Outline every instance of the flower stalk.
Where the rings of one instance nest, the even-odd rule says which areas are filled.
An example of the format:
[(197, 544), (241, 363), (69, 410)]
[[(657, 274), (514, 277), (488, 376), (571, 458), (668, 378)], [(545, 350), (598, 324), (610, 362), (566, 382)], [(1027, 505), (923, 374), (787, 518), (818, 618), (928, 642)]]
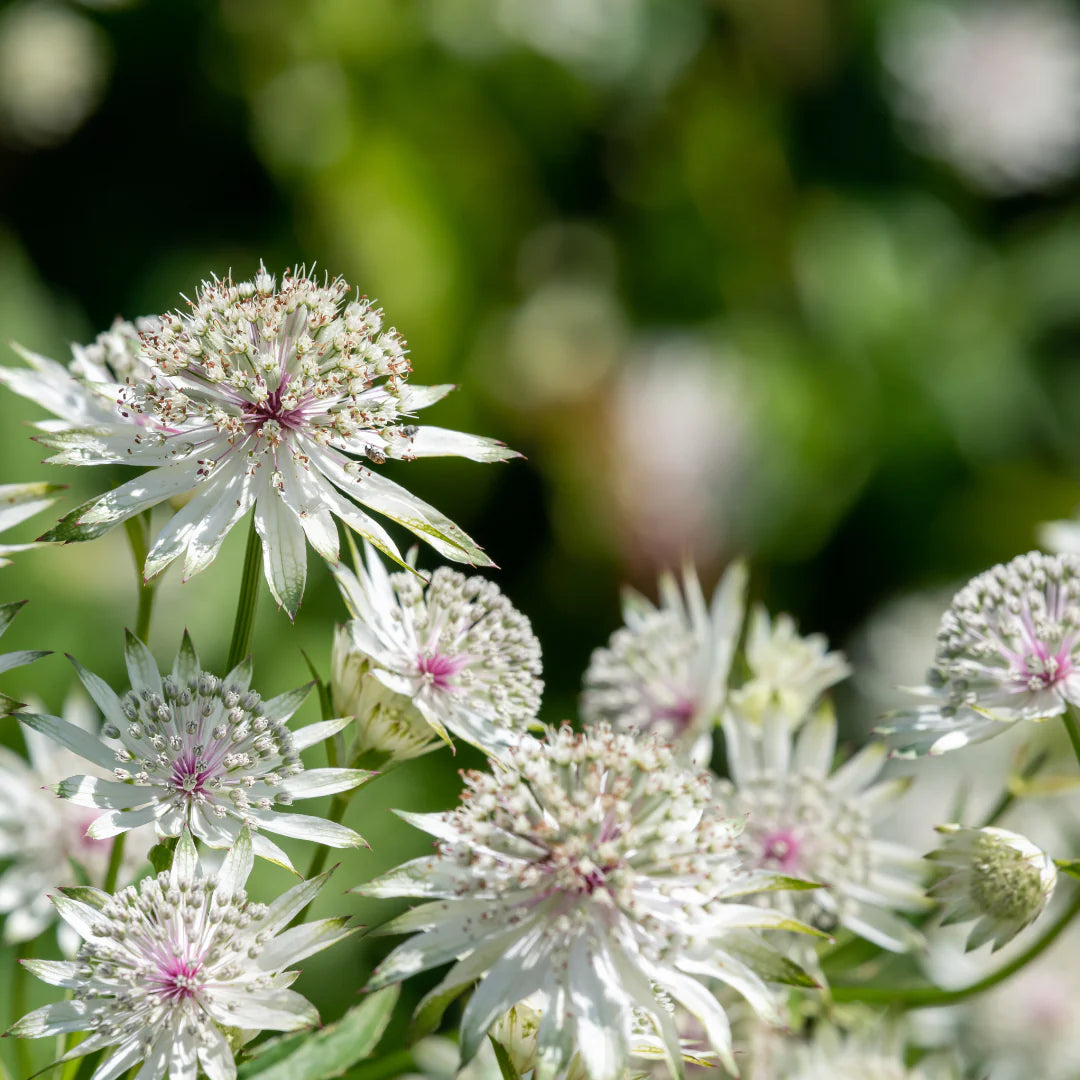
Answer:
[(231, 671), (249, 654), (254, 625), (254, 621), (259, 589), (262, 547), (253, 516), (250, 524), (234, 624), (226, 668)]

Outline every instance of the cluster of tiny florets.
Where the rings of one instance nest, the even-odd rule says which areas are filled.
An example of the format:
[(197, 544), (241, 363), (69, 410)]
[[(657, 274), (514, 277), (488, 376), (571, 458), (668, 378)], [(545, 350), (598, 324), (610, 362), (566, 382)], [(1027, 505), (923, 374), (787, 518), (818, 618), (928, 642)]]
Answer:
[(982, 573), (957, 594), (941, 623), (931, 682), (948, 696), (950, 706), (975, 705), (994, 711), (995, 707), (1023, 710), (1025, 697), (1044, 716), (1062, 711), (1065, 700), (1080, 699), (1072, 685), (1080, 658), (1080, 562), (1074, 557), (1033, 552)]
[[(383, 312), (366, 298), (349, 299), (350, 287), (341, 277), (319, 283), (301, 271), (287, 272), (276, 290), (274, 278), (262, 269), (253, 281), (235, 283), (230, 279), (204, 281), (187, 313), (165, 313), (155, 328), (142, 331), (142, 354), (150, 366), (149, 376), (124, 390), (119, 403), (122, 413), (151, 416), (162, 432), (186, 431), (190, 437), (177, 443), (177, 457), (195, 451), (201, 430), (211, 439), (224, 434), (234, 446), (251, 437), (261, 441), (261, 449), (275, 451), (291, 430), (301, 430), (322, 447), (354, 441), (364, 432), (383, 432), (369, 446), (367, 456), (378, 462), (385, 459), (385, 438), (410, 436), (408, 428), (394, 428), (398, 415), (398, 384), (411, 372), (404, 341), (395, 329), (383, 329)], [(204, 476), (212, 470), (214, 461), (206, 459)]]

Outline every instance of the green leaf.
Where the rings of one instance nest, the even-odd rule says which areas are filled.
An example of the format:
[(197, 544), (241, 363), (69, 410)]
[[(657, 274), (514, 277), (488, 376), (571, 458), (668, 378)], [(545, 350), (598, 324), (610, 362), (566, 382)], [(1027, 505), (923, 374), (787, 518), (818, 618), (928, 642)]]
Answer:
[(339, 1077), (355, 1063), (370, 1056), (384, 1033), (400, 993), (400, 986), (394, 985), (369, 995), (363, 1002), (349, 1010), (342, 1019), (313, 1033), (309, 1031), (272, 1040), (260, 1047), (249, 1061), (239, 1068), (240, 1080), (322, 1080)]
[(1054, 862), (1057, 869), (1066, 874), (1074, 878), (1080, 879), (1080, 860), (1073, 860), (1055, 859)]
[(493, 1048), (500, 1071), (503, 1080), (521, 1080), (520, 1075), (516, 1069), (505, 1047), (489, 1033), (489, 1039)]
[(763, 942), (748, 938), (744, 941), (725, 943), (725, 950), (752, 968), (758, 976), (767, 981), (802, 988), (819, 988), (819, 984), (802, 968)]
[(147, 856), (156, 873), (167, 871), (171, 868), (174, 850), (177, 844), (178, 838), (174, 837), (169, 837), (162, 840), (151, 848)]
[(442, 991), (437, 987), (423, 998), (416, 1009), (409, 1030), (408, 1042), (412, 1043), (434, 1032), (438, 1027), (446, 1010), (452, 1002), (462, 995), (469, 987), (473, 980), (458, 983)]

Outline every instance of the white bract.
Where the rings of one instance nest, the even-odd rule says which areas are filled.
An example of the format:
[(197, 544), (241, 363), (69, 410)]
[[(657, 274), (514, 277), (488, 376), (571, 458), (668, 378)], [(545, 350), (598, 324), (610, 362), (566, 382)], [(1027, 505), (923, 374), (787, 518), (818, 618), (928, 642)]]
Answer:
[(171, 673), (162, 676), (148, 649), (129, 633), (124, 654), (132, 688), (119, 696), (105, 682), (73, 661), (80, 678), (105, 720), (100, 739), (59, 717), (24, 712), (17, 715), (24, 725), (47, 736), (99, 768), (105, 775), (73, 775), (55, 787), (56, 792), (76, 805), (100, 810), (86, 834), (99, 840), (153, 823), (159, 837), (179, 836), (185, 828), (213, 848), (234, 845), (243, 825), (251, 829), (255, 853), (292, 869), (288, 857), (261, 830), (338, 847), (360, 846), (364, 841), (352, 829), (321, 818), (286, 811), (294, 800), (330, 795), (356, 787), (373, 774), (355, 769), (303, 769), (300, 752), (346, 727), (348, 719), (319, 722), (293, 732), (286, 725), (309, 692), (308, 685), (264, 702), (250, 687), (251, 663), (245, 660), (223, 679), (204, 671), (186, 633)]
[(693, 568), (685, 568), (681, 586), (671, 573), (660, 577), (660, 602), (657, 606), (633, 590), (625, 590), (623, 602), (624, 626), (612, 635), (607, 646), (594, 650), (585, 678), (581, 706), (586, 724), (609, 723), (619, 730), (656, 732), (696, 764), (706, 764), (711, 756), (713, 727), (720, 720), (727, 692), (728, 676), (743, 620), (747, 573), (744, 565), (736, 562), (727, 570), (708, 603)]
[[(51, 505), (55, 500), (48, 495), (63, 488), (61, 484), (31, 483), (0, 485), (0, 532), (6, 531)], [(2, 556), (41, 546), (35, 543), (0, 545), (0, 566), (10, 565), (10, 560)]]
[[(358, 738), (363, 748), (388, 751), (404, 758), (426, 751), (433, 736), (450, 742), (451, 733), (494, 756), (501, 756), (535, 724), (542, 693), (540, 646), (527, 618), (516, 610), (492, 581), (443, 568), (436, 569), (426, 584), (415, 572), (389, 574), (374, 550), (366, 545), (364, 566), (358, 565), (355, 574), (340, 564), (334, 571), (352, 617), (335, 642), (335, 672), (335, 702), (346, 700), (356, 709)], [(347, 673), (353, 685), (342, 685)]]
[(85, 939), (74, 962), (26, 961), (27, 967), (43, 981), (73, 991), (73, 999), (44, 1006), (19, 1020), (9, 1034), (35, 1038), (85, 1030), (90, 1034), (64, 1057), (69, 1060), (110, 1046), (114, 1048), (94, 1074), (93, 1080), (112, 1080), (139, 1064), (142, 1080), (194, 1080), (200, 1068), (212, 1080), (234, 1080), (237, 1072), (229, 1039), (239, 1031), (293, 1030), (318, 1024), (318, 1013), (304, 997), (288, 988), (299, 973), (285, 968), (351, 934), (344, 918), (332, 918), (285, 929), (291, 918), (311, 901), (326, 881), (326, 873), (295, 886), (269, 905), (249, 901), (244, 887), (253, 865), (252, 839), (244, 828), (215, 876), (201, 867), (190, 832), (181, 833), (170, 870), (144, 879), (112, 896), (93, 888), (68, 889), (53, 900), (61, 917)]
[(929, 685), (915, 690), (927, 703), (896, 714), (880, 732), (896, 739), (905, 754), (942, 753), (991, 737), (1019, 720), (1040, 720), (1062, 714), (1069, 704), (1080, 704), (1080, 557), (1030, 552), (978, 575), (956, 595), (942, 618)]
[[(112, 845), (110, 839), (99, 840), (86, 836), (86, 829), (97, 815), (97, 811), (79, 807), (54, 795), (49, 786), (79, 766), (79, 758), (34, 730), (25, 729), (29, 762), (6, 748), (0, 748), (0, 789), (5, 794), (0, 803), (0, 858), (10, 863), (0, 876), (0, 912), (4, 913), (3, 939), (6, 943), (32, 940), (55, 921), (56, 913), (46, 894), (59, 883), (75, 879), (75, 863), (90, 884), (103, 884)], [(66, 720), (91, 735), (99, 723), (88, 701), (73, 693), (62, 709)], [(126, 882), (146, 859), (148, 841), (125, 846), (122, 881)], [(65, 933), (61, 929), (61, 943), (68, 946)]]
[(741, 822), (723, 817), (712, 801), (710, 777), (684, 769), (655, 735), (620, 734), (601, 722), (584, 734), (550, 730), (545, 742), (527, 737), (490, 773), (465, 773), (466, 791), (456, 811), (401, 816), (437, 838), (435, 854), (413, 860), (355, 891), (374, 897), (422, 897), (429, 901), (389, 922), (381, 933), (417, 933), (394, 950), (373, 972), (372, 989), (452, 961), (454, 965), (427, 1000), (444, 1001), (480, 980), (462, 1016), (462, 1060), (473, 1058), (491, 1027), (517, 1003), (540, 991), (547, 1000), (536, 1034), (536, 1078), (549, 1080), (567, 1069), (576, 1053), (591, 1080), (615, 1080), (627, 1065), (636, 1020), (645, 1016), (674, 1073), (683, 1074), (682, 1045), (670, 1011), (674, 1002), (702, 1022), (708, 1047), (734, 1068), (729, 1018), (708, 984), (714, 979), (741, 993), (758, 1014), (780, 1023), (777, 999), (765, 979), (809, 984), (801, 970), (772, 950), (753, 930), (758, 928), (807, 929), (777, 909), (744, 902), (747, 895), (801, 884), (747, 868), (736, 844)]
[(1006, 195), (1046, 188), (1072, 174), (1080, 161), (1080, 22), (1069, 6), (1038, 0), (1001, 0), (995, 3), (922, 3), (897, 5), (895, 16), (886, 25), (884, 57), (895, 82), (898, 111), (930, 153), (947, 160), (976, 185), (994, 194)]
[[(33, 650), (21, 650), (0, 655), (0, 674), (12, 669), (22, 666), (48, 655), (49, 651)], [(27, 601), (0, 604), (0, 637), (4, 634), (19, 611)], [(0, 716), (6, 715), (22, 707), (22, 703), (15, 700), (6, 694), (0, 692)]]
[(946, 837), (944, 846), (926, 856), (936, 864), (937, 876), (928, 894), (943, 902), (946, 913), (942, 924), (974, 921), (965, 947), (970, 951), (992, 940), (995, 952), (1040, 916), (1054, 892), (1057, 874), (1053, 859), (1023, 835), (996, 827), (972, 828), (955, 825), (941, 825), (937, 831)]
[(750, 616), (745, 649), (748, 678), (729, 694), (729, 706), (743, 718), (762, 725), (769, 716), (779, 716), (794, 724), (802, 722), (825, 690), (850, 675), (850, 667), (842, 652), (829, 652), (827, 638), (823, 634), (799, 635), (794, 620), (788, 614), (780, 614), (773, 620), (763, 606), (757, 605)]
[(887, 950), (904, 951), (920, 946), (923, 938), (898, 912), (916, 912), (929, 907), (918, 880), (925, 867), (917, 851), (875, 837), (875, 827), (908, 785), (906, 778), (875, 783), (888, 753), (883, 743), (868, 744), (833, 773), (838, 728), (830, 711), (822, 709), (793, 732), (789, 724), (773, 719), (760, 731), (753, 722), (729, 715), (724, 727), (730, 779), (717, 782), (717, 797), (722, 813), (747, 818), (740, 845), (751, 866), (822, 884), (825, 888), (805, 892), (780, 894), (776, 902), (795, 917), (826, 931), (842, 926)]
[[(227, 533), (251, 510), (262, 543), (266, 578), (278, 603), (293, 617), (302, 599), (306, 577), (306, 542), (332, 564), (340, 558), (336, 517), (398, 561), (402, 558), (389, 534), (357, 502), (405, 526), (452, 560), (491, 565), (477, 545), (441, 513), (362, 463), (447, 455), (498, 462), (518, 455), (494, 440), (409, 422), (410, 415), (445, 396), (450, 386), (414, 387), (405, 384), (410, 371), (404, 342), (395, 329), (384, 329), (382, 311), (365, 298), (350, 299), (350, 288), (341, 277), (320, 283), (300, 272), (285, 272), (280, 288), (262, 267), (253, 281), (235, 283), (228, 279), (203, 282), (187, 313), (167, 313), (141, 330), (132, 369), (118, 385), (98, 383), (81, 374), (42, 398), (29, 375), (6, 372), (7, 385), (54, 410), (65, 422), (37, 438), (58, 451), (49, 461), (62, 464), (123, 464), (149, 470), (73, 511), (45, 538), (60, 541), (86, 540), (169, 498), (195, 492), (158, 534), (143, 569), (149, 579), (183, 554), (185, 578), (202, 570), (214, 559)], [(97, 422), (105, 394), (115, 391), (115, 405)], [(40, 357), (30, 363), (44, 371)]]

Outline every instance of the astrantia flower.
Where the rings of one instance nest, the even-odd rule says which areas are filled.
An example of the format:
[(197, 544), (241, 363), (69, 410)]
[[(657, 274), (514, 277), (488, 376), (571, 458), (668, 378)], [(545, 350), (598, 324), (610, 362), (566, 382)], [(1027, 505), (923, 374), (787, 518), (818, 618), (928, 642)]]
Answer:
[(1006, 195), (1045, 188), (1074, 172), (1080, 159), (1080, 25), (1073, 10), (1066, 5), (1030, 0), (990, 3), (924, 3), (900, 5), (886, 28), (884, 56), (896, 83), (898, 110), (930, 152), (949, 161), (972, 182), (993, 193)]
[(77, 805), (104, 811), (88, 826), (87, 835), (98, 840), (153, 823), (159, 836), (177, 836), (186, 828), (213, 848), (234, 845), (243, 824), (251, 828), (255, 853), (292, 868), (284, 852), (257, 829), (343, 848), (364, 843), (352, 829), (318, 817), (282, 811), (295, 800), (329, 795), (353, 788), (373, 774), (354, 769), (304, 769), (299, 753), (346, 726), (348, 719), (319, 722), (293, 732), (286, 725), (311, 689), (308, 685), (265, 702), (250, 688), (251, 663), (245, 660), (223, 679), (204, 671), (186, 633), (171, 673), (163, 677), (147, 648), (129, 633), (124, 654), (132, 687), (122, 697), (73, 660), (80, 678), (105, 717), (101, 739), (56, 716), (20, 712), (19, 720), (97, 766), (107, 775), (73, 775), (56, 786), (57, 793)]
[(940, 1058), (926, 1060), (913, 1067), (906, 1066), (903, 1042), (898, 1029), (885, 1027), (878, 1021), (869, 1025), (866, 1031), (846, 1036), (827, 1023), (818, 1023), (808, 1041), (786, 1038), (773, 1034), (767, 1037), (756, 1058), (749, 1080), (954, 1080), (958, 1075), (948, 1062)]
[(607, 646), (595, 649), (585, 676), (581, 707), (586, 723), (608, 722), (620, 730), (656, 731), (696, 763), (705, 764), (711, 755), (712, 729), (719, 720), (726, 695), (729, 670), (742, 625), (747, 574), (741, 562), (730, 566), (707, 603), (693, 568), (685, 568), (681, 587), (672, 574), (660, 578), (660, 605), (655, 605), (632, 589), (624, 592), (623, 609), (625, 625), (613, 634)]
[[(4, 913), (3, 938), (7, 943), (31, 940), (53, 923), (56, 913), (46, 894), (59, 882), (70, 879), (74, 862), (91, 884), (103, 884), (112, 844), (110, 840), (97, 840), (86, 836), (86, 829), (98, 813), (60, 799), (48, 787), (79, 766), (77, 757), (34, 730), (25, 730), (29, 762), (6, 748), (0, 748), (0, 789), (5, 794), (0, 803), (0, 858), (10, 863), (0, 876), (0, 913)], [(98, 722), (90, 703), (73, 694), (64, 705), (64, 719), (90, 734), (96, 730)], [(122, 880), (126, 882), (144, 862), (150, 844), (138, 842), (125, 846)]]
[[(48, 651), (32, 650), (24, 650), (0, 655), (0, 673), (22, 666), (48, 655)], [(0, 604), (0, 637), (4, 634), (18, 612), (27, 601)], [(22, 707), (22, 703), (15, 700), (6, 694), (0, 693), (0, 716), (4, 716)]]
[[(536, 719), (542, 693), (540, 646), (526, 617), (518, 612), (492, 582), (444, 568), (436, 569), (427, 584), (413, 572), (389, 575), (374, 550), (366, 546), (366, 566), (358, 566), (356, 575), (340, 564), (334, 571), (352, 617), (336, 645), (338, 671), (344, 671), (344, 653), (361, 659), (365, 670), (350, 669), (353, 677), (377, 681), (378, 688), (346, 688), (335, 685), (335, 701), (348, 696), (357, 707), (357, 736), (364, 748), (399, 752), (396, 756), (407, 757), (423, 751), (432, 735), (449, 741), (451, 733), (497, 757), (517, 742)], [(386, 709), (369, 717), (362, 710), (373, 703)], [(386, 723), (392, 725), (400, 737), (387, 742)]]
[[(194, 491), (194, 496), (159, 533), (145, 564), (147, 578), (158, 573), (183, 553), (186, 578), (202, 570), (214, 559), (227, 532), (254, 507), (254, 521), (263, 543), (264, 569), (273, 595), (292, 617), (301, 602), (306, 576), (306, 540), (332, 564), (340, 558), (335, 516), (399, 561), (398, 549), (382, 527), (354, 504), (360, 503), (407, 527), (450, 559), (489, 565), (490, 561), (467, 535), (432, 507), (361, 463), (447, 454), (492, 462), (518, 456), (494, 440), (410, 423), (407, 417), (444, 396), (452, 387), (410, 387), (404, 384), (410, 370), (403, 340), (395, 330), (383, 330), (383, 312), (365, 298), (351, 299), (349, 285), (340, 277), (320, 283), (302, 272), (284, 274), (281, 286), (262, 268), (254, 280), (237, 284), (228, 279), (203, 282), (187, 314), (169, 313), (141, 332), (135, 368), (117, 394), (116, 413), (106, 422), (40, 435), (40, 441), (61, 451), (50, 461), (73, 464), (125, 464), (150, 470), (73, 511), (47, 538), (66, 541), (88, 539), (166, 499)], [(83, 382), (68, 387), (75, 394), (89, 392)]]
[(1080, 704), (1080, 557), (1032, 552), (980, 574), (957, 593), (941, 621), (929, 686), (918, 691), (928, 703), (898, 714), (880, 732), (897, 738), (904, 753), (942, 753), (994, 736), (1016, 721), (1045, 719), (1063, 713), (1068, 704)]
[(823, 634), (799, 635), (794, 620), (788, 614), (781, 614), (773, 620), (765, 608), (759, 605), (751, 613), (745, 647), (745, 660), (750, 673), (744, 684), (730, 693), (729, 705), (743, 718), (762, 725), (767, 715), (778, 715), (794, 725), (806, 717), (825, 690), (848, 676), (851, 669), (842, 653), (828, 650), (828, 641)]
[(924, 866), (917, 852), (874, 837), (874, 826), (908, 785), (906, 779), (874, 783), (887, 756), (883, 743), (869, 744), (834, 772), (830, 772), (836, 748), (836, 722), (831, 712), (823, 710), (805, 721), (795, 734), (787, 723), (769, 723), (761, 732), (750, 722), (730, 715), (724, 726), (730, 778), (716, 785), (720, 809), (729, 816), (747, 816), (739, 846), (753, 866), (826, 885), (826, 889), (780, 894), (776, 902), (793, 916), (827, 931), (839, 925), (887, 949), (901, 952), (922, 943), (920, 934), (895, 912), (924, 910), (928, 905), (917, 879)]
[(627, 1063), (636, 1012), (644, 1013), (655, 1027), (673, 1070), (681, 1072), (681, 1044), (669, 1010), (673, 1001), (701, 1020), (709, 1045), (733, 1068), (728, 1017), (706, 982), (714, 979), (739, 991), (758, 1013), (777, 1023), (781, 1017), (762, 976), (806, 981), (799, 969), (778, 957), (750, 928), (800, 929), (800, 925), (773, 908), (740, 902), (746, 894), (791, 884), (747, 869), (737, 849), (738, 821), (722, 817), (712, 800), (708, 775), (684, 770), (656, 736), (623, 735), (602, 723), (580, 736), (565, 727), (541, 741), (528, 737), (507, 753), (508, 765), (464, 775), (467, 790), (458, 809), (446, 813), (401, 815), (438, 839), (436, 854), (414, 860), (355, 891), (374, 897), (415, 896), (431, 900), (384, 925), (382, 933), (421, 932), (397, 947), (372, 975), (372, 989), (454, 960), (454, 965), (431, 996), (437, 1000), (480, 980), (463, 1014), (461, 1039), (464, 1062), (471, 1059), (494, 1023), (516, 1003), (540, 991), (549, 1003), (537, 1030), (537, 1078), (555, 1077), (578, 1052), (591, 1080), (615, 1080)]
[[(55, 500), (46, 496), (53, 492), (62, 489), (62, 486), (45, 483), (23, 483), (21, 484), (0, 485), (0, 532), (6, 531), (51, 505)], [(10, 565), (10, 560), (1, 556), (31, 549), (40, 545), (31, 543), (29, 544), (0, 545), (0, 566)]]
[(244, 887), (253, 865), (252, 841), (244, 829), (216, 875), (209, 875), (199, 863), (190, 832), (182, 832), (170, 870), (142, 880), (113, 896), (91, 888), (69, 889), (53, 899), (59, 913), (85, 940), (74, 962), (26, 961), (27, 967), (43, 981), (74, 991), (73, 999), (44, 1006), (19, 1020), (9, 1033), (33, 1038), (86, 1030), (91, 1034), (64, 1057), (79, 1057), (107, 1047), (115, 1047), (94, 1075), (100, 1080), (116, 1077), (138, 1064), (143, 1080), (160, 1080), (168, 1070), (171, 1080), (194, 1080), (199, 1068), (213, 1080), (235, 1079), (236, 1069), (229, 1043), (230, 1031), (293, 1030), (319, 1023), (314, 1006), (289, 988), (298, 973), (285, 968), (349, 935), (345, 918), (331, 918), (285, 930), (291, 918), (312, 900), (326, 880), (325, 874), (295, 886), (269, 905), (249, 901)]
[(967, 940), (967, 950), (975, 949), (992, 940), (995, 952), (1040, 916), (1052, 895), (1056, 882), (1056, 869), (1052, 859), (1023, 835), (995, 827), (971, 828), (955, 825), (941, 825), (936, 829), (946, 837), (945, 846), (926, 856), (937, 864), (937, 878), (929, 893), (945, 905), (946, 914), (942, 924), (975, 921)]

